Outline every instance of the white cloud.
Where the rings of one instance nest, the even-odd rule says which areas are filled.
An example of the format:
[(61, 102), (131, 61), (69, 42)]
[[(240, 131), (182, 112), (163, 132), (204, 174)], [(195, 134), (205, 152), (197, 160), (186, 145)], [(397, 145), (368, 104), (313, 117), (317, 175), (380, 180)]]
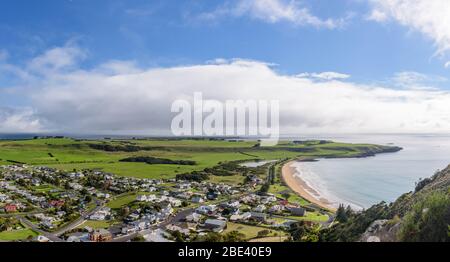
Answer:
[[(89, 70), (82, 70), (75, 68), (35, 75), (33, 81), (25, 84), (34, 86), (23, 95), (32, 101), (29, 109), (11, 111), (3, 110), (0, 117), (0, 132), (47, 130), (76, 133), (132, 133), (149, 134), (158, 131), (168, 131), (173, 115), (170, 111), (171, 103), (178, 98), (189, 98), (197, 91), (203, 92), (204, 98), (224, 101), (228, 99), (278, 99), (281, 105), (280, 112), (281, 131), (285, 133), (326, 132), (336, 133), (381, 132), (448, 132), (450, 128), (450, 93), (446, 91), (401, 89), (396, 90), (383, 87), (357, 84), (348, 81), (348, 75), (332, 72), (306, 74), (302, 77), (278, 74), (268, 63), (241, 59), (227, 60), (221, 59), (215, 63), (165, 68), (140, 68), (130, 62), (113, 61)], [(410, 72), (397, 75), (404, 81), (422, 80), (421, 74)], [(33, 74), (33, 70), (25, 68), (27, 74)], [(56, 65), (65, 65), (73, 63), (61, 62)]]
[(450, 61), (449, 61), (445, 63), (445, 68), (449, 68), (450, 66)]
[(322, 80), (328, 80), (341, 79), (341, 80), (350, 78), (351, 76), (347, 74), (344, 74), (336, 72), (323, 72), (321, 73), (302, 73), (297, 75), (297, 77), (304, 78), (310, 78)]
[(421, 33), (433, 40), (437, 48), (436, 54), (443, 55), (449, 51), (450, 51), (450, 5), (448, 0), (369, 0), (373, 9), (367, 18), (379, 22), (385, 22), (391, 20), (395, 21), (413, 30)]
[(246, 16), (269, 23), (288, 22), (298, 26), (311, 26), (319, 28), (324, 28), (333, 29), (343, 26), (348, 18), (333, 19), (329, 18), (325, 19), (320, 18), (312, 14), (308, 8), (301, 5), (300, 1), (292, 0), (289, 1), (285, 0), (236, 0), (238, 1), (227, 2), (212, 12), (204, 13), (199, 16), (202, 19), (212, 20), (228, 16), (241, 17)]
[[(88, 70), (81, 70), (76, 63), (80, 58), (75, 55), (68, 57), (66, 52), (56, 49), (62, 58), (57, 55), (49, 55), (50, 51), (34, 59), (24, 67), (8, 65), (21, 73), (16, 75), (23, 80), (16, 89), (27, 87), (26, 92), (22, 92), (25, 101), (30, 100), (29, 107), (21, 109), (0, 108), (0, 132), (34, 131), (41, 130), (77, 133), (130, 133), (149, 134), (159, 131), (169, 131), (173, 115), (170, 111), (172, 102), (180, 98), (191, 98), (194, 92), (203, 92), (204, 98), (224, 101), (228, 99), (276, 99), (280, 101), (280, 114), (281, 132), (286, 133), (319, 132), (323, 133), (394, 132), (448, 132), (450, 128), (450, 91), (429, 90), (432, 84), (446, 79), (408, 71), (396, 74), (392, 79), (395, 84), (404, 86), (404, 89), (391, 89), (381, 85), (366, 85), (350, 82), (349, 75), (335, 72), (305, 73), (298, 75), (283, 75), (275, 71), (272, 64), (252, 60), (234, 59), (217, 59), (204, 64), (163, 68), (143, 68), (130, 61), (110, 61)], [(53, 69), (43, 74), (31, 66), (37, 60)], [(84, 51), (75, 51), (83, 57)]]
[(435, 84), (446, 82), (448, 81), (445, 77), (428, 75), (412, 71), (405, 71), (403, 72), (399, 72), (394, 75), (391, 80), (395, 86), (407, 89), (411, 89), (424, 90), (428, 89), (431, 90), (436, 89)]
[(28, 69), (35, 72), (43, 73), (47, 73), (64, 69), (69, 69), (77, 64), (78, 62), (86, 57), (86, 52), (74, 45), (69, 42), (66, 46), (62, 47), (56, 47), (46, 51), (45, 53), (29, 61), (28, 65)]
[(0, 107), (0, 133), (26, 132), (38, 132), (42, 130), (42, 126), (39, 120), (32, 109), (28, 108), (18, 109), (4, 107)]

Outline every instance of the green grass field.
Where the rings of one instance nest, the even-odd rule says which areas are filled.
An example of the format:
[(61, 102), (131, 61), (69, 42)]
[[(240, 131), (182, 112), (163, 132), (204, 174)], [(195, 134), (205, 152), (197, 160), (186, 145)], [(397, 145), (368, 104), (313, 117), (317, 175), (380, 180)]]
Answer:
[[(239, 160), (261, 159), (272, 160), (290, 158), (301, 156), (314, 157), (333, 156), (337, 157), (344, 156), (351, 156), (360, 153), (360, 150), (374, 145), (333, 143), (320, 144), (312, 142), (306, 145), (300, 145), (284, 141), (277, 146), (269, 148), (263, 148), (253, 147), (258, 141), (244, 141), (232, 142), (221, 140), (210, 140), (206, 139), (188, 140), (153, 139), (143, 140), (77, 140), (65, 138), (66, 139), (38, 139), (11, 141), (5, 140), (0, 142), (0, 164), (9, 164), (18, 162), (33, 165), (47, 166), (69, 171), (85, 169), (96, 169), (122, 176), (142, 178), (173, 178), (176, 174), (202, 170), (216, 165), (220, 162)], [(134, 156), (148, 156), (178, 160), (191, 160), (196, 161), (197, 165), (154, 164), (121, 162), (118, 160)], [(91, 148), (90, 144), (117, 146), (130, 146), (139, 147), (144, 150), (134, 152), (126, 152), (122, 151), (112, 152)], [(301, 150), (310, 149), (295, 153), (296, 149)], [(219, 180), (228, 181), (224, 178), (215, 178)]]
[(136, 193), (129, 193), (131, 194), (126, 194), (119, 196), (112, 200), (107, 204), (107, 207), (114, 209), (117, 209), (122, 207), (123, 206), (127, 205), (132, 202), (135, 201), (138, 194)]
[(112, 221), (94, 221), (90, 220), (85, 222), (79, 226), (77, 227), (80, 228), (89, 227), (93, 229), (95, 229), (108, 228), (112, 226), (114, 222)]
[(24, 240), (31, 236), (32, 237), (36, 237), (38, 234), (32, 230), (30, 229), (20, 229), (22, 230), (17, 230), (0, 232), (0, 240), (3, 241), (7, 241)]
[(289, 219), (302, 221), (301, 220), (307, 221), (320, 222), (325, 222), (330, 218), (326, 215), (321, 214), (318, 212), (306, 212), (306, 215), (302, 217), (294, 216), (290, 216), (286, 217)]
[(285, 233), (281, 231), (277, 231), (272, 229), (268, 229), (263, 227), (253, 226), (230, 222), (226, 224), (228, 225), (227, 226), (226, 230), (224, 230), (223, 234), (225, 234), (232, 231), (237, 231), (244, 234), (245, 235), (245, 239), (248, 240), (254, 238), (258, 236), (258, 232), (265, 230), (269, 230), (269, 235), (268, 233), (267, 237), (279, 236), (283, 236), (286, 234)]

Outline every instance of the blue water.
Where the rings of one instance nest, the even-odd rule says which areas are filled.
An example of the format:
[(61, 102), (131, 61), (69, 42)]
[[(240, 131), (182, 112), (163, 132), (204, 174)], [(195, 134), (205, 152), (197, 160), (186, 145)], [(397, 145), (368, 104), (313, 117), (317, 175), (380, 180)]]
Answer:
[(357, 209), (366, 208), (382, 201), (391, 202), (404, 193), (414, 190), (415, 184), (419, 179), (432, 176), (436, 171), (444, 168), (450, 164), (450, 136), (424, 135), (412, 135), (384, 136), (380, 135), (364, 136), (321, 137), (338, 141), (372, 143), (387, 145), (392, 144), (403, 147), (402, 152), (381, 154), (374, 157), (353, 159), (322, 159), (317, 162), (302, 162), (296, 164), (297, 174), (311, 187), (323, 197), (337, 205), (341, 203), (348, 204)]
[(268, 161), (252, 161), (246, 162), (239, 164), (242, 166), (252, 168), (253, 166), (253, 168), (262, 166), (268, 163), (271, 163), (276, 161), (274, 160), (270, 160)]

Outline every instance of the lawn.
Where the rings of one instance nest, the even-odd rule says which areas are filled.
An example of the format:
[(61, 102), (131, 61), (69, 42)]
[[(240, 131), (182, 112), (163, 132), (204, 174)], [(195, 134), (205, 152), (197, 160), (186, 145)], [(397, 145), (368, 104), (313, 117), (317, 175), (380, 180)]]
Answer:
[(87, 221), (86, 221), (77, 228), (80, 228), (89, 227), (93, 229), (95, 229), (108, 228), (114, 224), (114, 221), (95, 221), (89, 220)]
[(39, 192), (43, 192), (45, 193), (55, 189), (59, 189), (54, 186), (49, 184), (43, 184), (45, 185), (34, 186), (32, 187), (34, 191)]
[(136, 193), (129, 193), (131, 194), (127, 194), (119, 196), (112, 200), (107, 204), (107, 207), (114, 209), (117, 209), (122, 207), (123, 206), (127, 205), (132, 202), (135, 201), (138, 194)]
[(288, 187), (280, 184), (274, 184), (269, 186), (269, 193), (275, 194), (277, 197), (284, 198), (284, 194), (283, 193), (287, 192), (289, 193), (289, 197), (287, 200), (291, 203), (296, 203), (304, 206), (310, 204), (309, 202), (298, 195)]
[(286, 234), (285, 233), (281, 231), (277, 231), (272, 229), (268, 229), (263, 227), (253, 226), (229, 222), (227, 225), (227, 229), (222, 233), (224, 234), (228, 233), (232, 231), (237, 231), (244, 234), (246, 240), (252, 239), (258, 236), (258, 232), (265, 230), (269, 230), (270, 233), (266, 236), (268, 237), (273, 236), (283, 236)]
[(306, 215), (302, 217), (296, 216), (290, 216), (286, 217), (286, 218), (294, 220), (305, 221), (320, 222), (324, 222), (328, 221), (329, 217), (326, 215), (322, 214), (318, 212), (306, 212)]
[(0, 232), (0, 240), (5, 241), (24, 240), (31, 236), (32, 237), (36, 237), (38, 234), (32, 230), (30, 229), (20, 229), (22, 230), (17, 230)]

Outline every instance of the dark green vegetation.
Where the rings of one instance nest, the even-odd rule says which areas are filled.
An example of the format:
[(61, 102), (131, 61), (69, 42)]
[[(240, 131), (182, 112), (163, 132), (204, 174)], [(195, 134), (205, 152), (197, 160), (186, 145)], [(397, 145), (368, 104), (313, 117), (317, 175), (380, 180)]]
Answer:
[[(366, 210), (360, 213), (354, 213), (349, 210), (340, 207), (337, 213), (337, 219), (341, 222), (330, 228), (321, 232), (321, 241), (360, 241), (362, 236), (374, 235), (378, 237), (383, 241), (418, 241), (437, 242), (450, 241), (449, 231), (450, 219), (450, 165), (444, 171), (438, 172), (431, 178), (420, 181), (417, 185), (415, 192), (407, 193), (398, 198), (395, 202), (388, 205), (384, 203), (377, 204)], [(374, 232), (366, 232), (367, 228), (378, 221), (381, 226)]]
[(145, 157), (131, 157), (119, 160), (121, 162), (134, 162), (152, 164), (163, 164), (182, 165), (195, 165), (196, 163), (195, 161), (185, 160), (175, 160), (152, 157), (147, 157), (149, 156)]
[[(140, 178), (173, 178), (178, 174), (188, 174), (194, 171), (201, 172), (208, 168), (212, 168), (224, 162), (252, 160), (256, 159), (267, 160), (273, 160), (297, 157), (301, 156), (310, 158), (321, 157), (361, 157), (368, 156), (378, 153), (396, 151), (400, 148), (365, 144), (351, 144), (315, 141), (308, 141), (301, 143), (283, 141), (274, 147), (259, 147), (258, 141), (231, 141), (216, 139), (141, 139), (119, 140), (79, 140), (64, 138), (49, 138), (14, 141), (0, 141), (0, 165), (23, 163), (32, 165), (47, 166), (69, 171), (87, 169), (96, 169), (116, 174), (120, 176), (128, 176)], [(222, 176), (229, 171), (215, 169), (215, 176), (210, 178), (215, 182), (234, 182), (234, 176)]]

